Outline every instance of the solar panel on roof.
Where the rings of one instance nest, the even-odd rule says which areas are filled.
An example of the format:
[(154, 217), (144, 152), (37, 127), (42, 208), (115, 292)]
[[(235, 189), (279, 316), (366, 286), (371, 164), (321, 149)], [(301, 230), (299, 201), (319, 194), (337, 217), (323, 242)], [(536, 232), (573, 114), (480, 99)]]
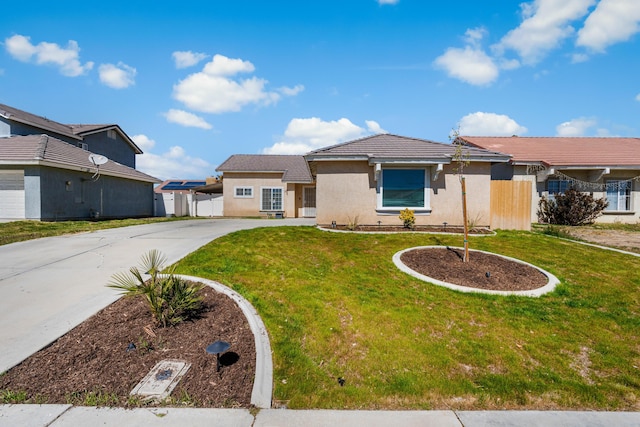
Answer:
[(177, 191), (182, 190), (188, 190), (192, 188), (205, 185), (206, 181), (171, 181), (161, 188), (164, 190)]

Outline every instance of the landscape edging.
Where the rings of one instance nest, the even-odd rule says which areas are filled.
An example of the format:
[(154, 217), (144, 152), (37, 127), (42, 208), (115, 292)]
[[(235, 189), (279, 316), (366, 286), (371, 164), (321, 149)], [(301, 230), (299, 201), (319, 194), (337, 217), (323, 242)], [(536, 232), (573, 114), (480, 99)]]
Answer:
[(176, 274), (176, 276), (190, 281), (202, 283), (227, 296), (233, 300), (243, 312), (252, 331), (255, 339), (256, 359), (256, 370), (253, 388), (251, 398), (251, 404), (258, 408), (265, 409), (271, 409), (273, 381), (273, 365), (269, 337), (265, 325), (257, 312), (251, 303), (234, 290), (218, 282), (198, 277), (186, 275)]
[(462, 286), (438, 280), (421, 274), (405, 265), (401, 260), (401, 255), (406, 252), (419, 249), (442, 248), (456, 249), (463, 250), (462, 248), (447, 246), (420, 246), (406, 249), (395, 253), (393, 257), (394, 264), (402, 271), (418, 279), (454, 290), (467, 293), (480, 293), (505, 296), (510, 295), (519, 296), (538, 297), (542, 295), (553, 291), (560, 282), (554, 275), (534, 265), (518, 259), (490, 252), (478, 250), (470, 249), (471, 252), (477, 252), (484, 253), (496, 256), (535, 268), (547, 277), (548, 281), (546, 285), (537, 289), (522, 291), (504, 291), (481, 289)]

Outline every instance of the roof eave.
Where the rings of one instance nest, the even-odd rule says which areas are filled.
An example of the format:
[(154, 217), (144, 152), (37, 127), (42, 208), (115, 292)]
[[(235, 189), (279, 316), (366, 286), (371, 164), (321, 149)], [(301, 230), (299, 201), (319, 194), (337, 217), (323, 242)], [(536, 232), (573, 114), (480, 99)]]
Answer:
[[(54, 168), (94, 174), (96, 170), (93, 168), (56, 162), (47, 160), (31, 159), (29, 160), (0, 160), (0, 165), (21, 166), (35, 166), (54, 167)], [(126, 174), (105, 170), (101, 170), (100, 175), (110, 176), (132, 180), (155, 183), (163, 182), (155, 177), (136, 177)]]
[[(41, 124), (33, 122), (29, 120), (23, 119), (14, 115), (9, 115), (9, 117), (5, 117), (9, 120), (25, 124), (39, 129), (46, 130), (58, 135), (63, 135), (74, 139), (82, 142), (82, 137), (75, 134), (69, 128), (69, 132), (61, 132), (60, 130), (52, 128), (53, 127), (44, 126)], [(59, 125), (66, 126), (61, 124)]]

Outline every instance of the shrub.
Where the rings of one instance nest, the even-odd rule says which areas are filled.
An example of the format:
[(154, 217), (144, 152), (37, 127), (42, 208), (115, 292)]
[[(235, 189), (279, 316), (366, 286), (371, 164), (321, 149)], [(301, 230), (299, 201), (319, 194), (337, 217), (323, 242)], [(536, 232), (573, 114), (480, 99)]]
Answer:
[(348, 217), (346, 228), (351, 231), (356, 231), (359, 225), (359, 216), (357, 215), (352, 218), (353, 217), (349, 216)]
[(573, 226), (589, 224), (593, 223), (596, 219), (608, 205), (607, 198), (595, 199), (589, 194), (580, 192), (574, 189), (570, 189), (562, 194), (556, 194), (553, 199), (542, 197), (539, 203), (537, 214), (540, 222), (544, 223), (560, 225), (569, 225)]
[(121, 290), (123, 295), (129, 297), (141, 295), (145, 297), (151, 313), (154, 318), (160, 326), (164, 327), (177, 324), (194, 316), (201, 308), (202, 297), (198, 295), (203, 286), (182, 279), (176, 276), (172, 269), (166, 274), (161, 274), (166, 258), (156, 250), (152, 250), (147, 254), (143, 256), (140, 264), (141, 270), (151, 277), (146, 281), (142, 274), (137, 267), (130, 268), (129, 273), (118, 273), (112, 276), (112, 280), (107, 286), (116, 289)]
[(415, 220), (416, 222), (415, 216), (413, 211), (407, 208), (405, 208), (405, 209), (401, 211), (399, 217), (403, 222), (403, 224), (405, 228), (413, 229), (415, 226)]

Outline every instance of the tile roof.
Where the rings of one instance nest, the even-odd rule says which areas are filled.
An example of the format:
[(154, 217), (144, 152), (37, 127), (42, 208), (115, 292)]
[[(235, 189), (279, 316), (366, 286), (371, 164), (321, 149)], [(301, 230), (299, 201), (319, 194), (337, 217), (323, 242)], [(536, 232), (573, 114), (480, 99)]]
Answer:
[(615, 166), (640, 166), (640, 138), (601, 137), (495, 137), (459, 136), (462, 140), (471, 145), (512, 155), (512, 163), (540, 163), (550, 166), (587, 166), (591, 167), (598, 166), (606, 167)]
[(230, 157), (219, 166), (215, 171), (226, 172), (283, 172), (282, 182), (307, 183), (312, 183), (313, 179), (307, 163), (304, 157), (300, 155), (248, 155), (238, 154)]
[[(449, 163), (455, 152), (455, 147), (451, 144), (440, 143), (428, 140), (406, 137), (390, 134), (379, 134), (312, 151), (305, 156), (309, 161), (328, 159), (334, 160), (339, 159), (350, 159), (408, 161), (426, 161), (444, 163)], [(465, 147), (465, 154), (469, 154), (470, 160), (481, 161), (508, 161), (508, 156), (478, 148)]]
[[(0, 138), (0, 165), (39, 165), (69, 169), (92, 173), (96, 172), (96, 167), (89, 159), (90, 152), (78, 147), (47, 135), (29, 135), (27, 136), (16, 136)], [(161, 180), (119, 163), (109, 160), (108, 162), (100, 166), (100, 174), (136, 180), (157, 183)]]
[(25, 124), (72, 138), (78, 140), (82, 140), (82, 137), (77, 135), (71, 130), (70, 126), (54, 121), (44, 117), (35, 115), (4, 104), (0, 104), (0, 116), (7, 118), (7, 119)]
[(143, 152), (117, 124), (63, 124), (4, 104), (0, 104), (0, 116), (4, 117), (10, 120), (36, 127), (40, 129), (69, 137), (78, 140), (82, 140), (84, 135), (106, 130), (111, 129), (117, 130), (125, 141), (133, 148), (136, 154), (142, 154)]
[(116, 124), (70, 124), (69, 127), (73, 133), (82, 137), (91, 134), (99, 132), (103, 132), (112, 129), (119, 133), (124, 140), (131, 146), (136, 154), (143, 154), (143, 152), (127, 134)]

